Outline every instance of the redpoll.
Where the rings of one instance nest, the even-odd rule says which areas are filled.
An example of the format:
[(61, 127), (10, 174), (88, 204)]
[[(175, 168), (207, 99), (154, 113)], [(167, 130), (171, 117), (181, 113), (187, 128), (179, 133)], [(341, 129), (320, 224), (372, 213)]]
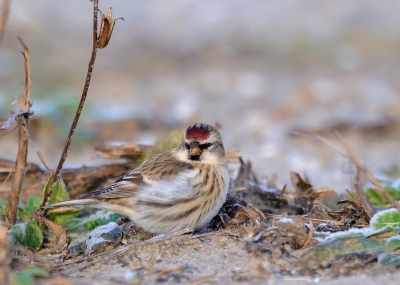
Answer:
[(205, 225), (216, 215), (226, 199), (229, 185), (229, 176), (226, 163), (224, 148), (220, 134), (214, 127), (200, 123), (189, 126), (186, 130), (182, 144), (176, 148), (164, 153), (159, 154), (151, 158), (124, 176), (118, 179), (114, 184), (84, 195), (77, 199), (53, 204), (48, 207), (71, 205), (89, 205), (96, 208), (106, 209), (129, 217), (139, 226), (152, 233), (166, 233), (186, 228), (196, 229)]

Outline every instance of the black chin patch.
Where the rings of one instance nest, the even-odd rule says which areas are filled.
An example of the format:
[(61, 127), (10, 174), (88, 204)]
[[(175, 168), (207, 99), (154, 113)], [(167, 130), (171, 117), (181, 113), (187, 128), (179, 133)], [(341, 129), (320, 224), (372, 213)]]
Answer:
[(189, 159), (193, 161), (200, 161), (200, 156), (189, 156)]

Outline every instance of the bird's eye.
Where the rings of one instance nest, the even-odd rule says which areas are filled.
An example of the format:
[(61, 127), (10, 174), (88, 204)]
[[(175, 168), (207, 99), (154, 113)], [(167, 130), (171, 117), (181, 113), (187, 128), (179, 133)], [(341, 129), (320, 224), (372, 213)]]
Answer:
[(186, 149), (190, 149), (190, 145), (187, 143), (185, 143), (185, 145)]
[(201, 150), (206, 149), (207, 149), (212, 146), (212, 143), (205, 143), (207, 144), (202, 144), (200, 145), (200, 149), (203, 149)]

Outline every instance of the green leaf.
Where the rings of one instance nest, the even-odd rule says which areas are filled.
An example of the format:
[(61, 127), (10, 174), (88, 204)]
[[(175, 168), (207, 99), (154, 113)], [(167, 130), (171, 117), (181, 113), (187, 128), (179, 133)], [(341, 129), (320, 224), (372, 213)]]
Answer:
[(15, 241), (24, 246), (27, 247), (37, 250), (42, 246), (43, 240), (43, 234), (37, 223), (32, 220), (27, 223), (23, 223), (17, 224), (11, 228), (10, 233), (10, 234)]
[(94, 214), (84, 218), (79, 218), (71, 219), (66, 222), (66, 231), (70, 231), (82, 228), (86, 229), (91, 230), (101, 225), (103, 225), (108, 224), (108, 223), (117, 221), (118, 219), (122, 217), (122, 215), (104, 210), (101, 210)]
[(13, 272), (10, 275), (10, 280), (12, 284), (21, 285), (26, 285), (35, 284), (34, 276), (35, 277), (46, 277), (48, 276), (48, 272), (41, 268), (35, 267), (30, 267), (32, 268), (27, 268), (22, 271), (21, 273)]
[(165, 152), (177, 147), (181, 144), (183, 136), (183, 132), (181, 131), (173, 131), (165, 137), (159, 140), (149, 149), (145, 151), (139, 161), (138, 160), (139, 164), (143, 162), (157, 154)]
[(68, 220), (78, 215), (80, 211), (79, 209), (75, 208), (77, 210), (73, 211), (66, 212), (60, 213), (47, 215), (46, 218), (60, 225), (65, 225)]
[(380, 206), (384, 207), (385, 206), (389, 206), (390, 204), (383, 195), (383, 194), (376, 189), (374, 188), (370, 188), (365, 191), (364, 192), (366, 197), (370, 202), (373, 206)]
[(19, 202), (18, 207), (18, 216), (22, 221), (23, 222), (28, 222), (30, 220), (31, 216), (31, 215), (28, 210), (27, 205), (21, 202)]
[(379, 252), (383, 251), (384, 247), (385, 241), (381, 241), (372, 239), (362, 236), (349, 236), (342, 238), (337, 238), (330, 241), (319, 244), (315, 246), (308, 251), (304, 255), (307, 259), (323, 261), (328, 261), (330, 262), (342, 258), (344, 255), (353, 253), (374, 252), (378, 251)]
[(37, 196), (31, 195), (30, 195), (28, 199), (27, 206), (27, 210), (30, 215), (33, 215), (35, 209), (41, 208), (40, 207), (43, 199)]
[(400, 190), (392, 187), (385, 187), (385, 188), (389, 193), (396, 201), (400, 200)]
[(400, 254), (393, 253), (390, 253), (386, 254), (381, 254), (378, 258), (378, 263), (384, 265), (384, 266), (388, 266), (396, 268), (399, 268), (400, 266)]
[[(370, 188), (365, 191), (364, 192), (367, 198), (373, 206), (388, 207), (392, 204), (385, 198), (381, 192), (374, 188)], [(396, 200), (400, 200), (400, 189), (397, 189), (390, 186), (386, 186), (388, 187), (385, 187), (386, 191)]]
[(10, 280), (12, 284), (21, 285), (32, 285), (34, 284), (34, 280), (33, 276), (27, 274), (23, 274), (15, 272), (12, 272), (10, 275)]
[(400, 236), (395, 236), (390, 238), (389, 238), (386, 243), (385, 248), (385, 252), (387, 253), (392, 252), (400, 248)]
[(37, 277), (47, 277), (49, 275), (47, 271), (41, 268), (37, 267), (29, 267), (31, 268), (26, 268), (23, 272), (23, 274), (26, 274)]
[(387, 227), (391, 227), (393, 228), (400, 227), (400, 214), (398, 210), (396, 209), (389, 209), (387, 210), (381, 211), (375, 214), (372, 218), (370, 222), (370, 225), (373, 230), (378, 230)]
[[(49, 199), (48, 203), (51, 204), (64, 201), (69, 200), (69, 195), (65, 184), (61, 177), (58, 177), (53, 189), (52, 193)], [(47, 214), (46, 218), (58, 224), (62, 225), (68, 220), (78, 214), (80, 210), (76, 208), (70, 207), (66, 207), (65, 210), (61, 208), (58, 208), (59, 212), (57, 213)], [(49, 189), (49, 183), (52, 178), (49, 178), (44, 189), (44, 193), (47, 193)]]
[(21, 202), (18, 203), (18, 216), (21, 220), (23, 222), (28, 222), (31, 218), (35, 209), (38, 209), (42, 203), (42, 198), (32, 195), (28, 197), (28, 202), (25, 204)]
[(0, 218), (3, 219), (1, 218), (7, 215), (7, 208), (8, 202), (4, 200), (0, 199)]
[[(48, 204), (53, 204), (59, 202), (65, 201), (70, 199), (67, 190), (66, 186), (64, 182), (61, 177), (58, 177), (56, 182), (55, 183), (52, 193), (49, 199)], [(48, 192), (49, 184), (51, 178), (50, 177), (48, 181), (46, 184), (45, 189), (46, 193)]]

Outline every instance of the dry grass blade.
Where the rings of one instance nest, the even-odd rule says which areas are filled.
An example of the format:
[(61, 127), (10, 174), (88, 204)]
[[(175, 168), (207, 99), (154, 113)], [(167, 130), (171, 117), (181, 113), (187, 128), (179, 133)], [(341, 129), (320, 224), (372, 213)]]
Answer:
[(35, 150), (41, 162), (46, 169), (50, 174), (50, 175), (52, 174), (51, 171), (45, 162), (43, 157), (41, 153), (36, 146), (32, 140), (29, 135), (28, 129), (24, 126), (23, 127), (24, 129), (28, 138), (29, 142), (31, 145)]
[(1, 42), (4, 34), (4, 30), (6, 22), (8, 17), (10, 4), (10, 0), (3, 0), (3, 4), (0, 19), (0, 44)]
[(310, 225), (308, 234), (306, 239), (303, 244), (302, 244), (300, 248), (302, 249), (306, 247), (310, 242), (313, 235), (313, 224), (311, 220), (309, 220), (309, 225)]
[(330, 140), (320, 135), (316, 134), (308, 134), (297, 132), (290, 131), (289, 133), (291, 133), (305, 138), (320, 142), (324, 143), (331, 148), (340, 154), (344, 155), (345, 156), (346, 154)]
[[(17, 159), (16, 160), (15, 173), (9, 199), (7, 218), (7, 221), (11, 224), (15, 224), (17, 216), (18, 207), (18, 203), (22, 185), (22, 181), (24, 176), (27, 158), (28, 146), (28, 137), (25, 131), (24, 127), (27, 127), (29, 122), (29, 116), (25, 114), (17, 117), (17, 119), (19, 126), (19, 139)], [(29, 50), (21, 38), (18, 38), (20, 42), (24, 49), (23, 53), (24, 57), (25, 77), (25, 91), (20, 95), (19, 100), (20, 110), (29, 113), (30, 105), (30, 91), (31, 87), (30, 70), (30, 65)]]
[(359, 169), (360, 169), (365, 172), (368, 178), (377, 188), (392, 205), (393, 206), (399, 211), (400, 211), (400, 204), (394, 200), (394, 199), (379, 182), (364, 166), (360, 161), (355, 155), (350, 148), (344, 141), (340, 136), (340, 135), (335, 132), (334, 133), (334, 134), (336, 138), (350, 156)]
[(42, 216), (35, 212), (32, 218), (37, 222), (43, 223), (52, 231), (56, 238), (55, 240), (57, 244), (56, 245), (56, 252), (60, 251), (66, 247), (68, 241), (66, 232), (65, 231), (62, 227), (55, 223)]
[(189, 282), (189, 284), (196, 285), (207, 283), (212, 283), (214, 282), (213, 278), (216, 276), (217, 272), (214, 273), (214, 274), (198, 278), (198, 279), (193, 280)]
[(364, 194), (362, 190), (360, 188), (358, 184), (356, 184), (355, 187), (356, 192), (358, 195), (359, 200), (363, 207), (364, 208), (367, 220), (369, 222), (372, 217), (375, 213), (376, 212), (375, 210)]

